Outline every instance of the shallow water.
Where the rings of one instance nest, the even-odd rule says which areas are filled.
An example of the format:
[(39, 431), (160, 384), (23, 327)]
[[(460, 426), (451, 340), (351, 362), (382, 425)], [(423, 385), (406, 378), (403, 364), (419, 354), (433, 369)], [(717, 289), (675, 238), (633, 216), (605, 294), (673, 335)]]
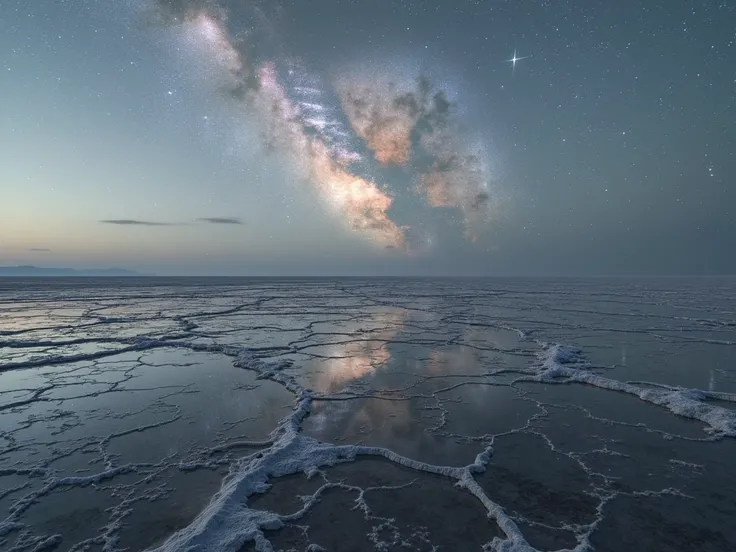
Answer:
[(445, 280), (81, 279), (0, 280), (0, 549), (18, 552), (42, 550), (336, 550), (588, 550), (719, 551), (736, 549), (736, 439), (736, 279)]

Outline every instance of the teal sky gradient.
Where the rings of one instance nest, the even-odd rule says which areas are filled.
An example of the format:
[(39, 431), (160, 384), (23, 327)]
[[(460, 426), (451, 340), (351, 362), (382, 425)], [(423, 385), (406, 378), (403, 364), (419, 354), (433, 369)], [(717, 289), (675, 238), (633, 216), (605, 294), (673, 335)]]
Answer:
[[(345, 217), (329, 208), (289, 151), (269, 151), (263, 144), (263, 123), (217, 88), (211, 61), (187, 44), (181, 28), (151, 23), (151, 4), (133, 1), (114, 3), (87, 0), (60, 2), (10, 1), (0, 12), (0, 265), (99, 267), (118, 266), (161, 274), (541, 274), (736, 273), (736, 82), (735, 5), (725, 1), (621, 3), (615, 11), (607, 2), (577, 0), (549, 6), (428, 2), (338, 3), (263, 2), (258, 18), (223, 0), (232, 37), (259, 35), (253, 56), (298, 64), (323, 87), (337, 114), (336, 85), (346, 74), (422, 74), (447, 93), (469, 139), (483, 147), (490, 185), (490, 207), (476, 242), (463, 238), (464, 214), (457, 208), (433, 208), (416, 193), (412, 166), (382, 168), (354, 132), (349, 139), (368, 160), (364, 174), (395, 200), (388, 215), (416, 241), (411, 252), (388, 250), (347, 226)], [(505, 61), (515, 49), (526, 57), (512, 69)], [(208, 223), (207, 218), (236, 218), (239, 224)], [(156, 224), (110, 224), (108, 220), (129, 220)]]

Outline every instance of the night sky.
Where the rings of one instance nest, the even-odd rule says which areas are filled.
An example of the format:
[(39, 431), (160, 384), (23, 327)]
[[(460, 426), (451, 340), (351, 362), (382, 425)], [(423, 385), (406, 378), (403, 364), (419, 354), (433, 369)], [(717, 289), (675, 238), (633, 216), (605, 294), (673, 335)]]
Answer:
[(453, 275), (736, 274), (736, 3), (730, 0), (603, 1), (327, 0), (222, 0), (28, 1), (0, 0), (0, 265), (26, 264), (83, 268), (117, 266), (160, 274), (286, 275), (341, 274)]

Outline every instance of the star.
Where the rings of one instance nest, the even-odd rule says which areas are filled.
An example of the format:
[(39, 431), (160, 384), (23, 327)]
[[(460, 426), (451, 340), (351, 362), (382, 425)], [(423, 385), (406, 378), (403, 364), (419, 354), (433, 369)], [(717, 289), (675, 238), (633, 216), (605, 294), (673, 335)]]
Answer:
[(523, 60), (528, 58), (531, 56), (518, 57), (517, 55), (517, 51), (515, 48), (513, 56), (511, 59), (504, 61), (512, 64), (512, 70), (515, 70), (516, 63), (521, 60)]

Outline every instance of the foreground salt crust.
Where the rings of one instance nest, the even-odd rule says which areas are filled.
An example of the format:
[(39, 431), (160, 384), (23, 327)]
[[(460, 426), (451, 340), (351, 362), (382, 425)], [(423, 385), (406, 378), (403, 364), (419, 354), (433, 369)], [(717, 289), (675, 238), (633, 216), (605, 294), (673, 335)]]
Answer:
[[(262, 531), (279, 529), (288, 521), (298, 519), (307, 513), (323, 490), (318, 490), (297, 513), (287, 516), (248, 508), (248, 498), (257, 493), (267, 492), (271, 478), (299, 473), (314, 474), (321, 468), (355, 460), (361, 456), (378, 456), (413, 470), (448, 477), (474, 495), (487, 510), (489, 519), (494, 520), (507, 537), (486, 544), (483, 550), (502, 552), (537, 552), (525, 539), (517, 525), (501, 506), (490, 499), (472, 475), (485, 471), (493, 451), (492, 446), (485, 447), (472, 464), (462, 467), (438, 466), (410, 459), (385, 448), (350, 445), (334, 445), (323, 443), (300, 433), (301, 422), (309, 415), (313, 398), (312, 392), (298, 384), (285, 370), (290, 363), (267, 363), (258, 359), (248, 350), (237, 353), (236, 366), (257, 371), (260, 377), (280, 382), (298, 397), (293, 412), (283, 419), (271, 435), (271, 446), (255, 458), (244, 459), (236, 465), (218, 493), (191, 525), (171, 537), (154, 552), (201, 552), (216, 550), (237, 552), (246, 542), (254, 541), (258, 551), (270, 552), (274, 549)], [(516, 381), (536, 381), (549, 384), (577, 383), (630, 394), (652, 404), (666, 408), (675, 414), (701, 421), (713, 438), (736, 437), (736, 411), (705, 403), (708, 398), (736, 402), (736, 395), (663, 386), (658, 389), (647, 388), (603, 377), (588, 369), (580, 349), (564, 345), (539, 342), (543, 349), (539, 354), (539, 363), (520, 376)], [(598, 518), (577, 536), (579, 544), (572, 550), (580, 552), (591, 549), (589, 538), (602, 518), (602, 506), (615, 496), (611, 495), (603, 499), (598, 509)], [(665, 488), (664, 494), (676, 492)]]
[[(306, 500), (302, 510), (287, 516), (248, 507), (248, 499), (254, 494), (268, 491), (270, 479), (296, 473), (316, 474), (321, 468), (355, 460), (362, 456), (380, 457), (418, 472), (447, 477), (476, 497), (487, 510), (489, 518), (499, 525), (506, 537), (485, 544), (486, 551), (528, 552), (535, 550), (524, 538), (518, 526), (502, 507), (490, 499), (473, 476), (484, 471), (493, 453), (492, 442), (479, 453), (472, 464), (460, 467), (432, 465), (402, 456), (387, 448), (322, 443), (299, 432), (303, 421), (309, 415), (315, 396), (312, 391), (299, 384), (291, 374), (289, 362), (283, 361), (268, 362), (260, 358), (268, 349), (255, 350), (232, 346), (198, 344), (168, 336), (164, 338), (123, 339), (109, 338), (104, 342), (121, 346), (110, 350), (66, 356), (55, 356), (0, 366), (0, 371), (88, 360), (116, 355), (122, 352), (164, 348), (175, 348), (215, 353), (233, 358), (236, 367), (253, 371), (261, 378), (279, 383), (295, 395), (295, 409), (280, 421), (267, 442), (242, 443), (268, 447), (236, 462), (220, 490), (195, 520), (187, 527), (173, 535), (155, 551), (159, 552), (220, 550), (238, 552), (244, 543), (253, 541), (260, 552), (274, 549), (264, 534), (264, 530), (274, 530), (307, 514), (325, 488), (319, 490)], [(539, 341), (538, 362), (526, 369), (515, 370), (519, 375), (511, 384), (533, 381), (545, 384), (581, 384), (632, 395), (675, 414), (703, 422), (711, 438), (736, 437), (736, 412), (707, 402), (711, 400), (736, 402), (736, 394), (681, 388), (646, 382), (622, 382), (601, 376), (586, 363), (581, 350), (570, 346)], [(135, 470), (135, 465), (115, 466), (90, 476), (49, 479), (41, 491), (18, 502), (10, 509), (19, 516), (32, 502), (60, 487), (82, 487)], [(612, 494), (602, 498), (597, 519), (576, 535), (578, 543), (574, 550), (580, 552), (590, 549), (589, 537), (602, 517), (602, 506), (616, 495)], [(0, 536), (19, 528), (18, 516), (12, 515), (0, 524)], [(39, 538), (32, 549), (40, 551), (58, 545), (58, 536)], [(103, 542), (103, 550), (110, 552), (116, 549), (115, 538)], [(201, 464), (194, 462), (181, 469), (195, 469), (206, 462), (204, 453)], [(118, 528), (113, 521), (107, 534), (114, 536)], [(527, 339), (523, 332), (517, 331), (521, 338)]]
[(506, 515), (501, 507), (489, 499), (473, 477), (473, 473), (483, 472), (492, 452), (491, 447), (486, 448), (476, 458), (474, 463), (464, 467), (437, 466), (407, 458), (385, 448), (350, 445), (339, 446), (323, 443), (299, 433), (302, 420), (309, 414), (313, 395), (282, 371), (289, 363), (267, 364), (255, 358), (248, 352), (243, 352), (237, 356), (236, 366), (257, 371), (260, 377), (280, 382), (297, 395), (295, 410), (282, 420), (271, 436), (271, 446), (255, 459), (247, 459), (235, 467), (221, 489), (206, 508), (189, 527), (175, 534), (155, 550), (159, 552), (220, 550), (237, 552), (246, 542), (255, 541), (257, 550), (268, 552), (274, 550), (262, 531), (278, 529), (287, 521), (291, 521), (305, 515), (318, 497), (320, 491), (297, 513), (288, 516), (247, 508), (248, 496), (267, 491), (269, 478), (299, 473), (313, 474), (320, 468), (353, 461), (360, 456), (379, 456), (410, 469), (451, 478), (478, 498), (508, 537), (507, 541), (494, 540), (487, 550), (531, 551), (516, 524)]

